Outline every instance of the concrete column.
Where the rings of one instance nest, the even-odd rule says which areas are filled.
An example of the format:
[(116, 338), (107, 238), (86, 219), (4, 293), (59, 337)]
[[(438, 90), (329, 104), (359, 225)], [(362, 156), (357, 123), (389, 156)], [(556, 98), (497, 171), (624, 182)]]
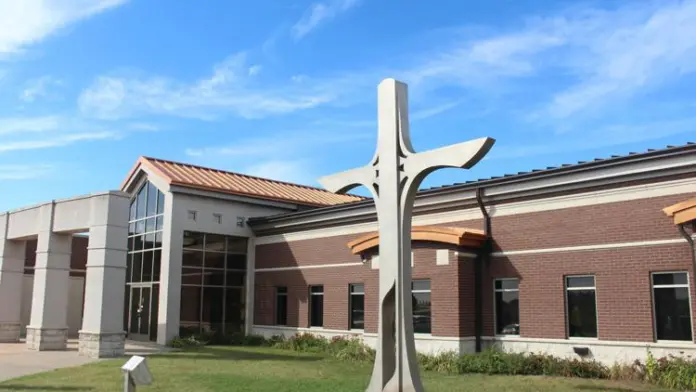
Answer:
[(53, 225), (55, 202), (39, 206), (39, 226), (36, 256), (36, 260), (30, 324), (27, 328), (26, 343), (29, 349), (42, 351), (47, 350), (65, 350), (67, 343), (67, 317), (69, 286), (69, 275), (72, 239), (72, 235), (53, 233)]
[(124, 292), (126, 282), (127, 248), (129, 201), (127, 194), (112, 193), (95, 197), (90, 200), (91, 216), (86, 274), (84, 309), (82, 328), (79, 332), (79, 355), (95, 358), (118, 357), (125, 354), (125, 332), (123, 328)]
[(252, 334), (253, 330), (254, 319), (255, 287), (255, 249), (256, 245), (254, 237), (248, 238), (247, 255), (247, 263), (246, 284), (245, 291), (246, 289), (245, 302), (245, 332), (247, 335)]
[(182, 259), (183, 234), (181, 213), (186, 214), (185, 210), (177, 211), (174, 195), (169, 191), (165, 195), (165, 205), (160, 283), (157, 344), (165, 345), (173, 338), (179, 335), (180, 315)]
[(21, 323), (21, 312), (23, 277), (25, 257), (25, 242), (8, 240), (7, 235), (9, 227), (9, 214), (0, 215), (0, 343), (14, 342), (18, 342), (20, 337)]

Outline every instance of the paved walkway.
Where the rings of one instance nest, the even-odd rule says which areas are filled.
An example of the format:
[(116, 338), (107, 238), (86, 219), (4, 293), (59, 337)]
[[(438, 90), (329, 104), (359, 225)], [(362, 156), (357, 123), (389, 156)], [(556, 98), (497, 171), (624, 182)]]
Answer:
[[(69, 340), (68, 345), (68, 350), (64, 351), (50, 351), (38, 352), (28, 350), (23, 342), (18, 344), (0, 343), (0, 382), (14, 378), (61, 368), (78, 366), (99, 360), (79, 356), (77, 350), (78, 344), (77, 340)], [(128, 341), (126, 345), (126, 356), (139, 355), (148, 355), (160, 352), (165, 352), (172, 349), (151, 343), (145, 343)]]

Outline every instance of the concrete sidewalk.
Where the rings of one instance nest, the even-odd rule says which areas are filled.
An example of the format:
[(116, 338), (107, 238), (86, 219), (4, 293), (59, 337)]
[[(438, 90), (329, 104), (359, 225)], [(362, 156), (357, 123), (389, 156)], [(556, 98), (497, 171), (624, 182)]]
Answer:
[[(78, 356), (78, 340), (69, 340), (67, 351), (48, 351), (38, 352), (28, 350), (24, 342), (15, 344), (5, 343), (0, 343), (0, 382), (23, 376), (62, 368), (79, 366), (100, 360)], [(142, 356), (171, 351), (170, 348), (157, 345), (152, 343), (127, 341), (126, 346), (126, 355), (123, 359), (124, 364), (127, 357), (138, 355)]]

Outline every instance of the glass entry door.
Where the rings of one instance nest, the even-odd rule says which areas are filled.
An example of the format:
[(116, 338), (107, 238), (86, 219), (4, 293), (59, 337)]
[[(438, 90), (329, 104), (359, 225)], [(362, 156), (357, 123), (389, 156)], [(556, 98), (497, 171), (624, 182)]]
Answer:
[(157, 325), (156, 325), (158, 306), (158, 293), (155, 291), (159, 288), (150, 283), (145, 283), (141, 284), (130, 284), (130, 296), (128, 334), (128, 339), (132, 340), (149, 341), (153, 339), (152, 334), (156, 333)]

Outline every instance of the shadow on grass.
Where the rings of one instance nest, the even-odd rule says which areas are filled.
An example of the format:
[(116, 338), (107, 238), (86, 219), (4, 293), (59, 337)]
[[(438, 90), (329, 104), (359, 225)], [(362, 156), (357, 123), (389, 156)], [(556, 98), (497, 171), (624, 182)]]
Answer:
[(321, 361), (323, 357), (316, 355), (296, 355), (291, 353), (287, 354), (259, 352), (241, 349), (229, 349), (213, 347), (201, 347), (203, 348), (192, 349), (176, 352), (158, 354), (156, 358), (183, 359), (208, 360), (228, 360), (237, 361), (241, 360), (260, 361), (266, 360), (277, 361), (297, 361), (306, 362)]
[(59, 386), (36, 386), (16, 385), (11, 384), (7, 385), (0, 385), (0, 390), (21, 391), (29, 391), (33, 390), (48, 391), (86, 391), (95, 389), (91, 387)]

